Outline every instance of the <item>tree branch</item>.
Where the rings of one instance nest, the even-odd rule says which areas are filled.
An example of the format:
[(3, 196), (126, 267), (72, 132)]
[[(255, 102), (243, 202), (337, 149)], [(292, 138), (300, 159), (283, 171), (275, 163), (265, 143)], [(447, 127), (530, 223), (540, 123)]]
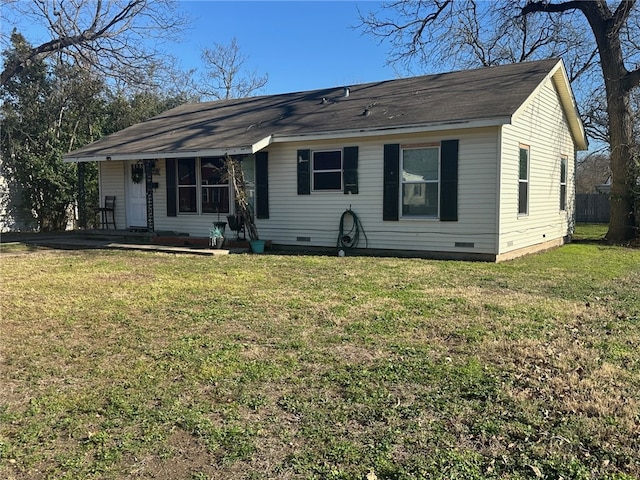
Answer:
[(560, 13), (572, 10), (582, 10), (585, 6), (583, 1), (577, 0), (564, 2), (556, 4), (555, 3), (551, 3), (545, 0), (539, 1), (529, 1), (522, 9), (521, 13), (525, 16), (531, 13), (539, 12), (554, 13)]
[(615, 26), (616, 30), (619, 30), (622, 25), (626, 22), (634, 7), (636, 0), (623, 0), (618, 6), (618, 7), (613, 15), (612, 19)]
[(627, 73), (623, 79), (623, 85), (626, 90), (630, 91), (634, 88), (640, 86), (640, 68), (635, 70)]
[(610, 19), (610, 35), (619, 35), (620, 30), (623, 28), (629, 17), (636, 1), (637, 0), (623, 0), (618, 6), (615, 12)]
[(23, 1), (15, 4), (15, 14), (45, 25), (53, 38), (7, 60), (0, 75), (0, 85), (4, 85), (33, 61), (57, 53), (77, 59), (83, 59), (84, 64), (89, 63), (113, 78), (141, 78), (158, 57), (148, 42), (151, 38), (165, 40), (167, 36), (179, 30), (184, 23), (184, 19), (174, 13), (172, 0), (128, 0), (115, 2), (100, 0), (76, 0), (72, 2), (54, 2), (52, 11), (49, 3), (39, 0)]
[(421, 38), (425, 28), (429, 25), (435, 22), (445, 9), (450, 5), (453, 0), (446, 0), (440, 4), (437, 0), (435, 3), (438, 7), (435, 12), (431, 13), (424, 18), (419, 21), (420, 26), (415, 32), (413, 37), (415, 43)]

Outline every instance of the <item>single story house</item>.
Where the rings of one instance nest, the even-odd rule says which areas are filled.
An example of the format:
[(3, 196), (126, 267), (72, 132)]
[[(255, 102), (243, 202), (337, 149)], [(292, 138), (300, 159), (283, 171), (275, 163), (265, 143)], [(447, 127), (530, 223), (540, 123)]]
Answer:
[(309, 91), (183, 105), (65, 155), (67, 162), (99, 161), (101, 196), (116, 195), (116, 221), (119, 226), (184, 232), (206, 238), (212, 223), (234, 211), (233, 191), (218, 170), (225, 155), (240, 158), (247, 177), (260, 238), (271, 240), (274, 245), (309, 247), (336, 247), (340, 220), (346, 209), (356, 214), (364, 234), (356, 248), (399, 251), (411, 255), (498, 261), (563, 244), (573, 233), (575, 154), (588, 145), (562, 59), (538, 61)]

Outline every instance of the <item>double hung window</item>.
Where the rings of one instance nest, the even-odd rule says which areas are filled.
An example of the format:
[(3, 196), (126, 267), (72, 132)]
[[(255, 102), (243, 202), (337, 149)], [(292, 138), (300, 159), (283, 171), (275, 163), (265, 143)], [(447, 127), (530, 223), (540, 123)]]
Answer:
[(217, 158), (215, 159), (201, 159), (201, 166), (200, 171), (202, 194), (202, 213), (229, 213), (229, 183), (224, 174), (224, 163), (222, 159)]
[(440, 146), (430, 146), (415, 148), (403, 148), (402, 153), (402, 216), (431, 217), (437, 218), (439, 214), (440, 182)]
[(178, 183), (178, 211), (181, 213), (197, 213), (197, 188), (196, 159), (177, 159)]
[(566, 211), (567, 193), (567, 169), (568, 161), (567, 157), (561, 157), (560, 164), (561, 169), (560, 174), (561, 174), (560, 179), (560, 211)]
[(518, 192), (518, 215), (527, 215), (529, 202), (528, 203), (529, 191), (529, 162), (530, 154), (529, 147), (521, 146), (519, 150), (519, 169)]
[(333, 150), (331, 151), (313, 151), (312, 166), (313, 191), (341, 191), (343, 183), (342, 177), (343, 168), (342, 161), (342, 150)]
[(177, 159), (177, 167), (178, 213), (228, 213), (230, 204), (229, 195), (229, 183), (224, 177), (224, 163), (222, 158), (204, 159), (184, 158), (186, 159)]

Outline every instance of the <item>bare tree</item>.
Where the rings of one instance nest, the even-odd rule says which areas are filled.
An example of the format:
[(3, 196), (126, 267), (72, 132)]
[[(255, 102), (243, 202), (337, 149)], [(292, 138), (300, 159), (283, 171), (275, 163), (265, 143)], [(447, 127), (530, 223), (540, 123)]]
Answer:
[(579, 158), (576, 167), (576, 193), (585, 193), (587, 194), (596, 193), (596, 186), (604, 184), (609, 180), (611, 174), (610, 169), (610, 161), (609, 156), (600, 152), (593, 152), (583, 157)]
[[(624, 242), (634, 236), (634, 202), (637, 186), (639, 154), (633, 131), (632, 93), (640, 84), (640, 15), (636, 0), (609, 2), (602, 0), (569, 0), (556, 2), (548, 0), (503, 0), (487, 3), (471, 0), (398, 0), (384, 4), (381, 12), (360, 16), (362, 30), (384, 41), (390, 41), (392, 48), (391, 62), (396, 62), (467, 63), (486, 65), (556, 56), (563, 56), (572, 80), (581, 79), (581, 85), (574, 83), (574, 88), (586, 92), (590, 88), (592, 99), (597, 63), (601, 67), (595, 89), (603, 85), (607, 114), (605, 135), (610, 147), (612, 185), (611, 190), (611, 217), (607, 239), (614, 243)], [(597, 102), (590, 110), (597, 116), (598, 108)]]
[(246, 71), (244, 67), (248, 58), (241, 53), (237, 40), (233, 38), (229, 45), (215, 43), (212, 49), (204, 49), (202, 53), (202, 59), (205, 69), (199, 91), (203, 96), (215, 99), (244, 98), (254, 95), (268, 83), (268, 74), (260, 76), (254, 71)]
[[(161, 42), (174, 38), (186, 24), (186, 19), (177, 14), (173, 0), (33, 0), (13, 1), (3, 0), (3, 16), (29, 22), (45, 28), (49, 39), (34, 46), (20, 57), (5, 64), (0, 76), (1, 86), (31, 63), (55, 55), (63, 56), (67, 62), (85, 66), (89, 65), (103, 75), (128, 83), (139, 83), (144, 79), (152, 78), (153, 72), (157, 70), (161, 57), (157, 49)], [(8, 38), (2, 37), (5, 44)]]

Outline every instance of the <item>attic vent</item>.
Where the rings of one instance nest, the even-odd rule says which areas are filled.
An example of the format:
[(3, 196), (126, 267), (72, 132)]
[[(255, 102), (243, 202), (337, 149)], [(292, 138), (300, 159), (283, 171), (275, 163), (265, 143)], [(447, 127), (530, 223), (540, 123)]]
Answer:
[(349, 97), (350, 93), (350, 88), (348, 87), (344, 87), (344, 98)]
[(326, 97), (323, 97), (321, 101), (321, 104), (327, 104), (328, 102), (328, 101)]

